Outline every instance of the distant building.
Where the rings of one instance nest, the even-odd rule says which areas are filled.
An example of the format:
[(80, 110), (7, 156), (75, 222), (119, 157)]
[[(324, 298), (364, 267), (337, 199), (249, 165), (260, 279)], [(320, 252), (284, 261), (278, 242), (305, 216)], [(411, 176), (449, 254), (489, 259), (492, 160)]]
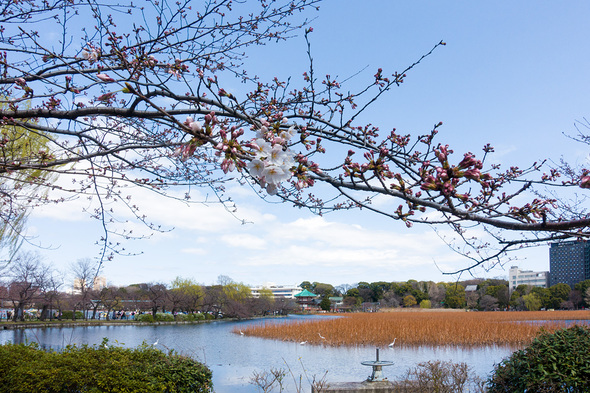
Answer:
[(295, 295), (296, 301), (301, 307), (302, 311), (316, 309), (318, 304), (314, 301), (319, 297), (315, 294), (306, 289)]
[(287, 298), (291, 299), (295, 298), (295, 295), (301, 292), (302, 288), (296, 285), (278, 285), (272, 282), (268, 282), (260, 286), (250, 288), (253, 297), (258, 298), (262, 290), (266, 291), (270, 290), (272, 292), (273, 298)]
[(512, 266), (509, 271), (509, 292), (512, 293), (515, 288), (520, 285), (530, 285), (530, 286), (546, 288), (549, 286), (549, 278), (550, 274), (546, 271), (539, 272), (529, 271), (525, 271), (521, 270), (516, 266)]
[[(101, 290), (107, 286), (106, 277), (102, 276), (98, 276), (94, 278), (93, 283), (91, 287), (94, 290), (100, 291)], [(82, 290), (84, 284), (84, 280), (77, 278), (74, 281), (72, 291), (73, 294), (80, 294)], [(91, 285), (87, 285), (88, 288)]]
[(550, 281), (550, 285), (554, 285), (558, 283), (563, 283), (568, 284), (572, 289), (576, 283), (590, 279), (590, 243), (585, 241), (568, 241), (566, 242), (552, 243), (550, 247), (550, 270), (551, 274)]

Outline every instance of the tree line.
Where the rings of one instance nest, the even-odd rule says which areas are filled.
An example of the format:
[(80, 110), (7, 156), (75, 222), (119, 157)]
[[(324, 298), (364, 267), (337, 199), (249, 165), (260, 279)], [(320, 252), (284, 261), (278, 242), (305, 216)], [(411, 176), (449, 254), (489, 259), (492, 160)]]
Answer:
[[(199, 314), (204, 318), (245, 318), (255, 316), (284, 315), (301, 310), (294, 299), (274, 298), (270, 289), (262, 289), (258, 297), (253, 297), (249, 285), (237, 282), (226, 276), (219, 276), (216, 285), (204, 285), (191, 278), (178, 277), (169, 283), (157, 282), (141, 283), (124, 286), (99, 286), (96, 281), (97, 265), (89, 259), (81, 259), (70, 266), (75, 285), (75, 291), (65, 291), (66, 276), (40, 261), (39, 255), (32, 253), (20, 253), (8, 267), (0, 272), (0, 301), (3, 308), (11, 309), (9, 318), (14, 321), (25, 320), (27, 310), (34, 308), (37, 314), (28, 317), (42, 320), (67, 318), (76, 319), (76, 312), (82, 312), (79, 317), (86, 319), (112, 318), (114, 312), (127, 312), (148, 313), (154, 316), (159, 313), (184, 314)], [(590, 307), (590, 280), (579, 282), (572, 288), (566, 284), (560, 283), (547, 288), (519, 285), (510, 293), (507, 280), (499, 279), (472, 279), (459, 282), (441, 282), (408, 280), (404, 282), (360, 282), (354, 285), (344, 284), (336, 286), (326, 283), (305, 281), (300, 284), (301, 289), (307, 289), (317, 295), (317, 308), (327, 311), (362, 311), (367, 304), (377, 304), (381, 307), (473, 309), (485, 311), (504, 310), (575, 309)], [(334, 297), (342, 297), (342, 304), (338, 303)]]
[[(527, 310), (534, 311), (542, 309), (578, 309), (590, 307), (590, 279), (576, 284), (573, 289), (567, 284), (559, 283), (547, 288), (535, 287), (528, 285), (518, 285), (510, 294), (508, 281), (501, 279), (473, 279), (457, 282), (441, 282), (409, 280), (405, 282), (360, 282), (354, 285), (340, 285), (335, 287), (330, 284), (305, 281), (299, 285), (303, 288), (309, 290), (323, 299), (342, 296), (343, 310), (361, 310), (366, 303), (379, 303), (379, 307), (403, 307), (471, 309), (484, 311), (505, 310)], [(326, 310), (330, 308), (321, 305), (328, 303), (321, 302), (319, 306)]]
[[(263, 291), (258, 298), (252, 297), (249, 287), (242, 283), (238, 283), (225, 276), (219, 276), (217, 285), (201, 285), (195, 279), (178, 277), (169, 283), (157, 282), (132, 284), (125, 286), (111, 286), (101, 287), (95, 284), (97, 264), (87, 259), (79, 260), (70, 267), (75, 284), (75, 291), (66, 291), (66, 276), (42, 262), (36, 254), (24, 253), (17, 256), (8, 268), (0, 272), (0, 308), (9, 308), (12, 321), (24, 321), (27, 317), (42, 320), (60, 319), (64, 318), (71, 319), (81, 318), (86, 319), (112, 318), (113, 311), (148, 313), (154, 316), (160, 313), (183, 314), (200, 314), (202, 318), (213, 319), (225, 317), (230, 318), (244, 318), (253, 316), (284, 315), (297, 310), (296, 305), (292, 299), (274, 299), (269, 291)], [(26, 311), (32, 308), (36, 310), (35, 315), (27, 315)]]

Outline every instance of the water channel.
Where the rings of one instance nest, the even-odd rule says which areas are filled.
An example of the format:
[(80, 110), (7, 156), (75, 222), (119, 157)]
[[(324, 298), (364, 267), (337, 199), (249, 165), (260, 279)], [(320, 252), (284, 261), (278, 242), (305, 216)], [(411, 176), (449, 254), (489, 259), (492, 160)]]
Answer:
[[(259, 390), (249, 382), (253, 373), (267, 371), (273, 368), (290, 369), (295, 377), (303, 376), (303, 392), (310, 392), (311, 388), (305, 376), (321, 378), (327, 372), (325, 379), (329, 382), (362, 381), (370, 375), (370, 367), (362, 366), (360, 362), (375, 359), (375, 347), (362, 346), (345, 348), (305, 345), (245, 336), (233, 333), (234, 328), (263, 323), (287, 323), (309, 317), (291, 316), (280, 319), (256, 320), (233, 322), (214, 322), (195, 325), (127, 326), (104, 326), (61, 328), (46, 328), (15, 330), (0, 330), (0, 343), (33, 341), (45, 346), (58, 349), (69, 344), (99, 344), (106, 337), (111, 342), (127, 347), (133, 347), (145, 342), (152, 344), (158, 342), (157, 347), (163, 350), (172, 349), (205, 363), (213, 372), (214, 389), (216, 393), (253, 393)], [(430, 360), (440, 360), (467, 363), (476, 374), (484, 378), (493, 370), (494, 365), (512, 353), (511, 349), (497, 347), (463, 348), (405, 348), (397, 346), (393, 348), (380, 348), (380, 359), (394, 361), (394, 366), (384, 368), (384, 375), (391, 380), (398, 378), (409, 368)], [(288, 381), (292, 386), (286, 391), (295, 392), (293, 377), (289, 376)]]

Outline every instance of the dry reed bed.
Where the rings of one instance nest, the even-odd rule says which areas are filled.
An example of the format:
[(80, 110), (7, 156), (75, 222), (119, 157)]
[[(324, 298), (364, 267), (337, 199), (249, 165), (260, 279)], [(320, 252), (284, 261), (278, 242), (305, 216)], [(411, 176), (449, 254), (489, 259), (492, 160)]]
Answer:
[[(266, 338), (320, 345), (341, 346), (371, 345), (376, 346), (387, 346), (397, 337), (395, 346), (478, 346), (493, 345), (515, 347), (521, 347), (531, 342), (541, 328), (551, 331), (564, 326), (563, 320), (590, 320), (590, 313), (586, 311), (524, 312), (466, 312), (458, 311), (441, 313), (431, 312), (401, 313), (392, 312), (386, 313), (364, 313), (345, 315), (341, 318), (306, 321), (284, 324), (269, 323), (259, 326), (254, 326), (242, 329), (243, 334)], [(517, 322), (534, 320), (549, 321), (541, 324)]]

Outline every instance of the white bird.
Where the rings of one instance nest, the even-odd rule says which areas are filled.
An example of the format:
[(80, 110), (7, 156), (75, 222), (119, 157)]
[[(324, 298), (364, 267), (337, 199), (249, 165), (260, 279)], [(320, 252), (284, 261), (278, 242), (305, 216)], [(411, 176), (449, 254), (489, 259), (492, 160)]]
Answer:
[(387, 346), (392, 347), (393, 347), (395, 343), (396, 339), (395, 337), (394, 340), (394, 341)]
[(238, 331), (241, 333), (239, 334), (244, 335), (244, 333), (240, 330)]
[(322, 334), (318, 332), (318, 334), (320, 338), (325, 340), (326, 338), (321, 335)]
[(300, 345), (304, 345), (308, 342), (306, 341), (302, 341), (301, 343), (300, 341)]
[(158, 345), (159, 339), (157, 339), (156, 342), (155, 342), (151, 345), (154, 346)]

